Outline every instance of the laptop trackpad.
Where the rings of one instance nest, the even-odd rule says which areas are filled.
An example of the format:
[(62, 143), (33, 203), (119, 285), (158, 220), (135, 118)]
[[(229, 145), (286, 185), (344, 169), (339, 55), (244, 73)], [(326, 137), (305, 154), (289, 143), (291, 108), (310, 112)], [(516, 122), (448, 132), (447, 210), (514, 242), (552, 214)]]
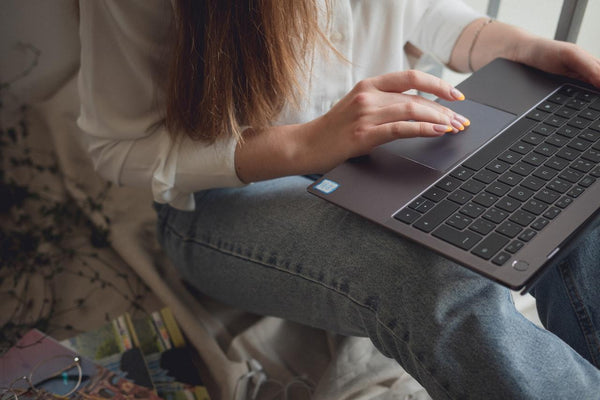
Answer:
[(454, 134), (450, 133), (438, 138), (420, 138), (400, 139), (381, 146), (381, 147), (394, 154), (414, 161), (440, 171), (446, 171), (479, 148), (512, 122), (517, 116), (479, 103), (468, 100), (457, 102), (450, 102), (439, 100), (439, 103), (461, 114), (470, 119), (471, 125), (465, 131)]

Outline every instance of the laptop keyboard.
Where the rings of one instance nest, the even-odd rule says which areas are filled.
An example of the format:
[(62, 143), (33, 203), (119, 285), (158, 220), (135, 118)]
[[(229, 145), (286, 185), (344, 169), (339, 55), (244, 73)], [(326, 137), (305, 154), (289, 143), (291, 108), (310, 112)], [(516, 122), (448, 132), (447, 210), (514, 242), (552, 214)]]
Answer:
[(410, 204), (395, 214), (394, 218), (497, 265), (501, 266), (551, 223), (563, 210), (577, 202), (577, 198), (600, 178), (600, 93), (569, 85), (565, 85), (542, 101), (537, 107), (515, 123), (486, 146), (455, 168), (435, 185)]

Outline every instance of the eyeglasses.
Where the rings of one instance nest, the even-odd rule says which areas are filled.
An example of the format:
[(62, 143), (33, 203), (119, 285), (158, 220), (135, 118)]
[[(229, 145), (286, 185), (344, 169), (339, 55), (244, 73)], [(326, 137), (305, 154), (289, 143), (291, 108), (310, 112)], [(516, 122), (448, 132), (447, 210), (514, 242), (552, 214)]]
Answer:
[(74, 393), (80, 386), (83, 378), (81, 363), (81, 359), (77, 356), (69, 355), (59, 355), (47, 359), (40, 362), (34, 366), (29, 374), (15, 379), (8, 387), (0, 388), (0, 400), (20, 400), (20, 396), (25, 398), (40, 397), (43, 392), (47, 393), (60, 397), (68, 397)]

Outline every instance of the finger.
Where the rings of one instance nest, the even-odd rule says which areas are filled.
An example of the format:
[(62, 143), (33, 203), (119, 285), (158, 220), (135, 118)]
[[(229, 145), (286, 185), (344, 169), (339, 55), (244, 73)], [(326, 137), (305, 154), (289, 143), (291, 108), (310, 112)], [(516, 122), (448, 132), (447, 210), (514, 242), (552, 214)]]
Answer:
[(415, 102), (432, 108), (446, 115), (450, 118), (456, 120), (465, 127), (470, 125), (469, 119), (462, 115), (455, 112), (439, 103), (417, 95), (413, 95), (383, 92), (382, 95), (383, 99), (380, 103), (381, 107), (397, 103), (410, 101), (411, 102)]
[(567, 52), (565, 56), (566, 61), (565, 62), (570, 70), (581, 79), (590, 83), (600, 88), (600, 60), (580, 48), (570, 47), (571, 52)]
[(443, 135), (452, 131), (452, 126), (436, 124), (427, 122), (407, 121), (400, 121), (376, 126), (369, 132), (368, 137), (371, 146), (375, 147), (380, 145), (397, 139), (417, 137), (438, 137)]
[(449, 115), (430, 103), (413, 101), (414, 102), (397, 103), (382, 107), (373, 115), (373, 123), (376, 125), (386, 124), (401, 121), (416, 121), (429, 122), (435, 124), (448, 125), (454, 127), (453, 132), (456, 133), (465, 129), (470, 123), (467, 119), (452, 112)]
[(378, 89), (385, 92), (390, 92), (401, 93), (411, 89), (415, 89), (423, 92), (430, 93), (446, 100), (464, 100), (465, 96), (459, 90), (455, 88), (447, 82), (435, 76), (416, 70), (410, 70), (406, 71), (394, 72), (371, 78), (374, 86)]

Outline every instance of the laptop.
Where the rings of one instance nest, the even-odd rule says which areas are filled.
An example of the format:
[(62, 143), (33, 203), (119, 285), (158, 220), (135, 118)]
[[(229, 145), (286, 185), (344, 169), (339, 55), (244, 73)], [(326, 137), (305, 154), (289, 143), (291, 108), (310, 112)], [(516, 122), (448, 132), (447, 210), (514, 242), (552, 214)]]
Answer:
[(377, 223), (513, 290), (528, 291), (548, 267), (558, 262), (576, 245), (578, 238), (595, 225), (600, 206), (600, 92), (589, 85), (563, 77), (551, 75), (505, 59), (497, 59), (472, 75), (458, 86), (468, 99), (461, 102), (437, 101), (471, 119), (471, 125), (465, 131), (438, 138), (419, 138), (401, 139), (378, 147), (368, 155), (348, 160), (324, 175), (309, 186), (308, 192)]

